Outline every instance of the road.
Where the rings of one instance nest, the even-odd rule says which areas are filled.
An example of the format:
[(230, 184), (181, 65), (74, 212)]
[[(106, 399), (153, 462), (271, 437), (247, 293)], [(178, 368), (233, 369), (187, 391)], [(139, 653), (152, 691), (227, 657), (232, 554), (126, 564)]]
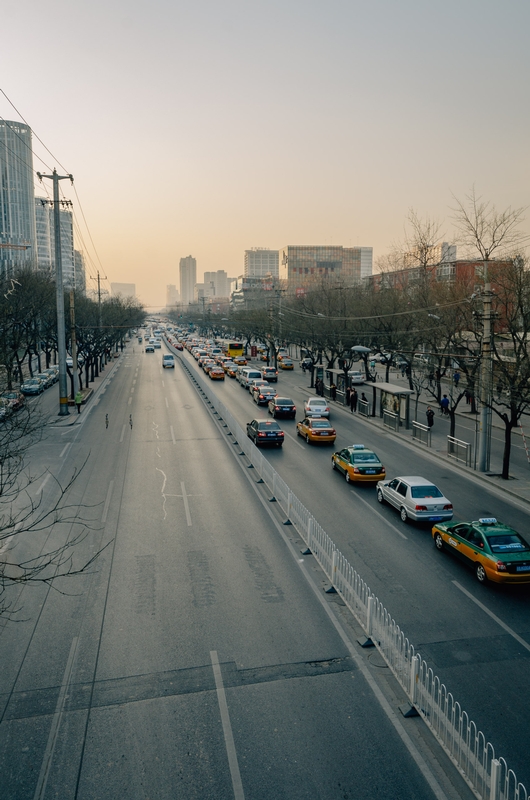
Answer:
[[(86, 525), (86, 536), (76, 547), (75, 563), (78, 567), (104, 546), (95, 566), (83, 575), (13, 592), (19, 619), (0, 627), (0, 798), (12, 800), (150, 798), (319, 798), (466, 799), (470, 794), (419, 719), (402, 719), (396, 707), (404, 699), (383, 664), (354, 644), (358, 629), (341, 603), (320, 591), (321, 572), (299, 552), (265, 495), (228, 443), (181, 368), (162, 372), (160, 356), (130, 352), (122, 357), (88, 407), (71, 426), (47, 426), (46, 438), (32, 449), (31, 470), (37, 478), (30, 491), (48, 509), (58, 497), (58, 485), (83, 466), (66, 499)], [(63, 524), (18, 542), (14, 553), (28, 558), (75, 535), (79, 525)], [(293, 445), (280, 454), (293, 466), (308, 456)], [(51, 389), (39, 402), (51, 413), (56, 398)], [(228, 384), (220, 389), (238, 395)]]
[[(434, 549), (429, 526), (404, 525), (391, 507), (378, 505), (374, 487), (348, 485), (338, 473), (331, 471), (330, 448), (309, 445), (297, 436), (295, 421), (281, 421), (287, 439), (283, 449), (266, 454), (276, 470), (318, 521), (392, 615), (407, 636), (489, 740), (525, 785), (530, 786), (528, 754), (527, 719), (530, 695), (526, 679), (530, 655), (529, 586), (507, 587), (481, 586), (463, 564)], [(374, 426), (370, 421), (333, 404), (331, 419), (338, 433), (335, 450), (358, 441), (374, 448), (386, 466), (388, 478), (397, 475), (424, 475), (435, 482), (454, 503), (456, 519), (476, 519), (483, 516), (495, 516), (525, 533), (528, 526), (528, 505), (497, 490), (407, 440)], [(242, 425), (254, 417), (267, 418), (267, 411), (257, 406), (235, 380), (222, 383), (211, 382), (215, 391)], [(299, 411), (308, 395), (309, 377), (298, 370), (279, 373), (278, 393), (293, 398)], [(186, 352), (182, 355), (196, 369), (195, 361)]]

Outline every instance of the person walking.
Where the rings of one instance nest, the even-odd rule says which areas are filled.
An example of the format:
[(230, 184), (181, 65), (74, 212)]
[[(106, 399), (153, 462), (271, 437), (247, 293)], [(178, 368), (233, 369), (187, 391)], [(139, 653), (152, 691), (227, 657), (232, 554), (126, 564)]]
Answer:
[(434, 412), (430, 406), (428, 406), (426, 412), (427, 422), (429, 429), (432, 428), (434, 421)]
[(348, 386), (346, 390), (346, 405), (349, 406), (350, 406), (351, 393), (351, 388)]
[(458, 388), (459, 381), (461, 376), (459, 370), (457, 369), (454, 374), (453, 376), (454, 384), (455, 382), (455, 387)]
[(78, 414), (82, 413), (81, 412), (81, 406), (83, 399), (83, 395), (81, 391), (80, 390), (76, 393), (75, 398), (75, 405), (77, 406)]
[(330, 396), (333, 401), (336, 401), (336, 390), (337, 392), (336, 386), (333, 381), (330, 387)]
[(351, 393), (350, 400), (350, 408), (352, 413), (356, 412), (358, 400), (358, 394), (356, 389), (354, 388)]
[(449, 400), (446, 394), (444, 394), (442, 399), (440, 402), (441, 411), (442, 415), (448, 415), (449, 411)]

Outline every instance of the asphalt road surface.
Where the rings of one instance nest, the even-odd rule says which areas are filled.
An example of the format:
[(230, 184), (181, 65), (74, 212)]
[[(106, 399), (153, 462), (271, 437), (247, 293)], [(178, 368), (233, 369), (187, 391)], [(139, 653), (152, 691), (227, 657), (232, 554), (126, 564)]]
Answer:
[[(455, 506), (455, 519), (470, 520), (492, 515), (528, 535), (528, 504), (494, 489), (424, 449), (373, 425), (370, 421), (332, 403), (331, 420), (338, 433), (334, 447), (309, 445), (296, 435), (296, 421), (280, 420), (287, 439), (282, 449), (266, 452), (274, 467), (380, 599), (408, 637), (494, 747), (497, 757), (504, 757), (521, 782), (530, 787), (529, 728), (530, 690), (527, 679), (530, 655), (530, 585), (502, 587), (480, 585), (467, 567), (449, 555), (435, 551), (429, 525), (403, 524), (394, 508), (377, 504), (375, 487), (348, 485), (340, 474), (331, 469), (331, 452), (356, 442), (373, 448), (384, 462), (389, 479), (398, 475), (422, 475), (436, 483)], [(258, 407), (236, 380), (227, 380), (222, 384), (211, 380), (212, 387), (242, 425), (254, 417), (271, 419), (265, 407)], [(278, 394), (293, 398), (297, 406), (297, 420), (303, 416), (303, 401), (314, 393), (308, 388), (310, 378), (299, 369), (279, 372)], [(182, 355), (193, 368), (199, 369), (186, 351)]]
[[(17, 539), (11, 557), (31, 559), (84, 532), (75, 549), (75, 568), (105, 548), (87, 573), (35, 586), (23, 586), (9, 593), (16, 619), (0, 626), (0, 799), (5, 800), (176, 798), (284, 798), (448, 800), (470, 797), (469, 792), (419, 719), (402, 719), (397, 707), (405, 699), (376, 653), (360, 650), (354, 638), (361, 633), (340, 601), (323, 593), (321, 571), (295, 547), (296, 534), (282, 525), (279, 513), (226, 440), (180, 367), (162, 372), (160, 354), (127, 353), (120, 359), (91, 403), (70, 427), (47, 426), (45, 438), (32, 449), (30, 497), (45, 510), (51, 508), (70, 477), (81, 469), (67, 494), (71, 520)], [(292, 438), (276, 460), (296, 492), (318, 486), (314, 508), (333, 536), (341, 530), (367, 565), (376, 561), (365, 547), (370, 538), (377, 543), (383, 535), (397, 553), (405, 542), (413, 557), (413, 533), (406, 541), (391, 532), (396, 519), (375, 524), (368, 493), (361, 502), (329, 471), (329, 453), (304, 452)], [(414, 618), (405, 595), (381, 565), (376, 591), (387, 585), (395, 613)], [(242, 417), (249, 417), (248, 394), (228, 382), (218, 390), (242, 403)], [(51, 412), (56, 402), (56, 390), (49, 390), (38, 403)], [(425, 631), (444, 617), (439, 608)], [(453, 635), (453, 620), (445, 617), (446, 630)], [(462, 605), (468, 597), (452, 589)]]

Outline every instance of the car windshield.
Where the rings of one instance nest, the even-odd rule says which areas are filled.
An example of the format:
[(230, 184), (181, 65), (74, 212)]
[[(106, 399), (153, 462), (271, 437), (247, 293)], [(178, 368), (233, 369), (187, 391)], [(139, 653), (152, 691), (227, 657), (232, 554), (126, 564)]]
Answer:
[(507, 534), (487, 536), (488, 543), (493, 553), (506, 553), (526, 551), (530, 550), (528, 544), (515, 532), (511, 534)]
[(415, 486), (411, 487), (411, 494), (412, 498), (438, 498), (443, 497), (442, 493), (436, 486), (432, 485), (427, 485), (423, 486)]
[(351, 462), (355, 464), (372, 463), (379, 463), (379, 460), (375, 453), (371, 452), (363, 452), (359, 453), (353, 453), (351, 456)]
[(312, 427), (315, 428), (329, 428), (331, 427), (329, 423), (327, 421), (323, 420), (314, 420), (312, 423)]

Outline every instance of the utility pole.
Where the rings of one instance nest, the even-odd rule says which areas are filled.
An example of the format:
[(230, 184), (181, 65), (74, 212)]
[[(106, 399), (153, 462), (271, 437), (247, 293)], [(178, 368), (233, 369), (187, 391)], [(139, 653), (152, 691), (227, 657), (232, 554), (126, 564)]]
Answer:
[(79, 384), (78, 373), (77, 350), (75, 326), (75, 294), (73, 288), (70, 291), (70, 332), (72, 359), (73, 381), (73, 396), (75, 400)]
[(487, 472), (490, 467), (491, 437), (491, 409), (492, 383), (491, 319), (492, 294), (488, 271), (488, 261), (484, 260), (483, 319), (483, 333), (481, 353), (480, 411), (479, 426), (478, 456), (477, 467), (480, 472)]
[[(54, 225), (55, 239), (56, 285), (57, 327), (59, 370), (59, 416), (65, 416), (69, 415), (68, 402), (66, 359), (65, 322), (62, 264), (59, 189), (59, 180), (68, 179), (73, 183), (73, 178), (72, 174), (65, 176), (59, 176), (55, 168), (52, 175), (37, 174), (40, 181), (44, 178), (53, 180)], [(77, 364), (73, 363), (73, 369), (76, 370)]]

